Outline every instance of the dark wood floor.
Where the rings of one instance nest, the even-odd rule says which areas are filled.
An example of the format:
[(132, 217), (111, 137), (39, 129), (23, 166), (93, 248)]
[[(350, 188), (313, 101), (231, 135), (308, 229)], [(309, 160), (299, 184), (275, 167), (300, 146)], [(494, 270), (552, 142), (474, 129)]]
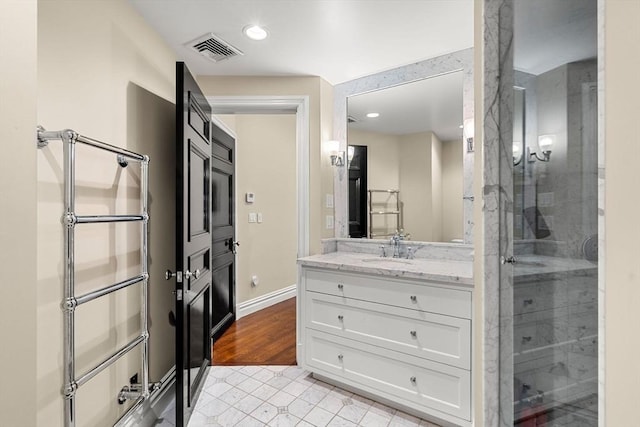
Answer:
[(246, 316), (234, 322), (224, 334), (213, 344), (213, 365), (296, 365), (296, 298), (292, 298), (285, 301)]

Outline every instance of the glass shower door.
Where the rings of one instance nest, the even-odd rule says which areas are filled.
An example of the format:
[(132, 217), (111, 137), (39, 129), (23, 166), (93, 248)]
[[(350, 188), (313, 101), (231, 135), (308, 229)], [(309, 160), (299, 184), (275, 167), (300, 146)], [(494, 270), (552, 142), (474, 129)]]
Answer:
[(502, 307), (512, 310), (512, 365), (508, 375), (513, 375), (513, 425), (525, 427), (542, 426), (598, 426), (598, 408), (597, 215), (597, 23), (596, 0), (578, 2), (562, 2), (514, 0), (514, 59), (513, 176), (513, 252), (516, 263), (504, 265), (513, 274), (512, 307)]

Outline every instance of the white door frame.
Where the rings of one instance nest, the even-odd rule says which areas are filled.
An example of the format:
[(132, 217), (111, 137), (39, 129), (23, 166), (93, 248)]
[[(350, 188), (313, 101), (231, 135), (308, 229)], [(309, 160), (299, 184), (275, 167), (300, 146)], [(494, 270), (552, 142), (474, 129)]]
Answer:
[(296, 146), (297, 202), (298, 216), (297, 220), (298, 240), (298, 257), (308, 256), (310, 251), (310, 243), (309, 232), (310, 224), (309, 187), (310, 183), (309, 174), (310, 164), (309, 97), (305, 96), (207, 96), (207, 100), (211, 106), (213, 114), (296, 114)]

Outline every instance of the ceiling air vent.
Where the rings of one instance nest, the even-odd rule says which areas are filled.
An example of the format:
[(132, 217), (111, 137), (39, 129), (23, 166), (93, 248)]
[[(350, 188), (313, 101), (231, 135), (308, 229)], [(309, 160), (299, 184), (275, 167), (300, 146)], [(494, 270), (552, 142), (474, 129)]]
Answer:
[(243, 55), (243, 52), (229, 44), (225, 41), (211, 33), (208, 33), (200, 37), (185, 44), (188, 47), (194, 50), (206, 58), (215, 62), (219, 62), (239, 55)]
[(347, 117), (347, 123), (354, 123), (358, 121), (353, 117), (354, 116), (349, 115)]

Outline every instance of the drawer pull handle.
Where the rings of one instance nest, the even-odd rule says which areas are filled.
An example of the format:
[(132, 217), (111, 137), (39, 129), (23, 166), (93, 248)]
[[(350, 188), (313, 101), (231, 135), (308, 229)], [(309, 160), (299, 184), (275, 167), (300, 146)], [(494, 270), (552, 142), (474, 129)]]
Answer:
[(343, 284), (339, 284), (337, 285), (339, 290), (343, 290), (344, 287)]
[(344, 355), (340, 354), (339, 353), (338, 358), (341, 362), (343, 360), (343, 356)]
[(523, 336), (522, 338), (522, 342), (524, 343), (529, 342), (533, 339), (532, 338), (531, 336)]
[(343, 321), (344, 318), (343, 315), (338, 315), (338, 319), (339, 321)]
[(412, 376), (410, 379), (410, 381), (414, 386), (417, 382), (417, 380), (415, 376)]
[(417, 301), (417, 296), (413, 295), (411, 297), (410, 295), (410, 300), (414, 303), (418, 302)]
[(523, 300), (524, 307), (525, 306), (533, 304), (533, 299), (527, 299)]
[(411, 332), (410, 330), (410, 335), (414, 338), (418, 337), (417, 336), (417, 331), (413, 330)]

